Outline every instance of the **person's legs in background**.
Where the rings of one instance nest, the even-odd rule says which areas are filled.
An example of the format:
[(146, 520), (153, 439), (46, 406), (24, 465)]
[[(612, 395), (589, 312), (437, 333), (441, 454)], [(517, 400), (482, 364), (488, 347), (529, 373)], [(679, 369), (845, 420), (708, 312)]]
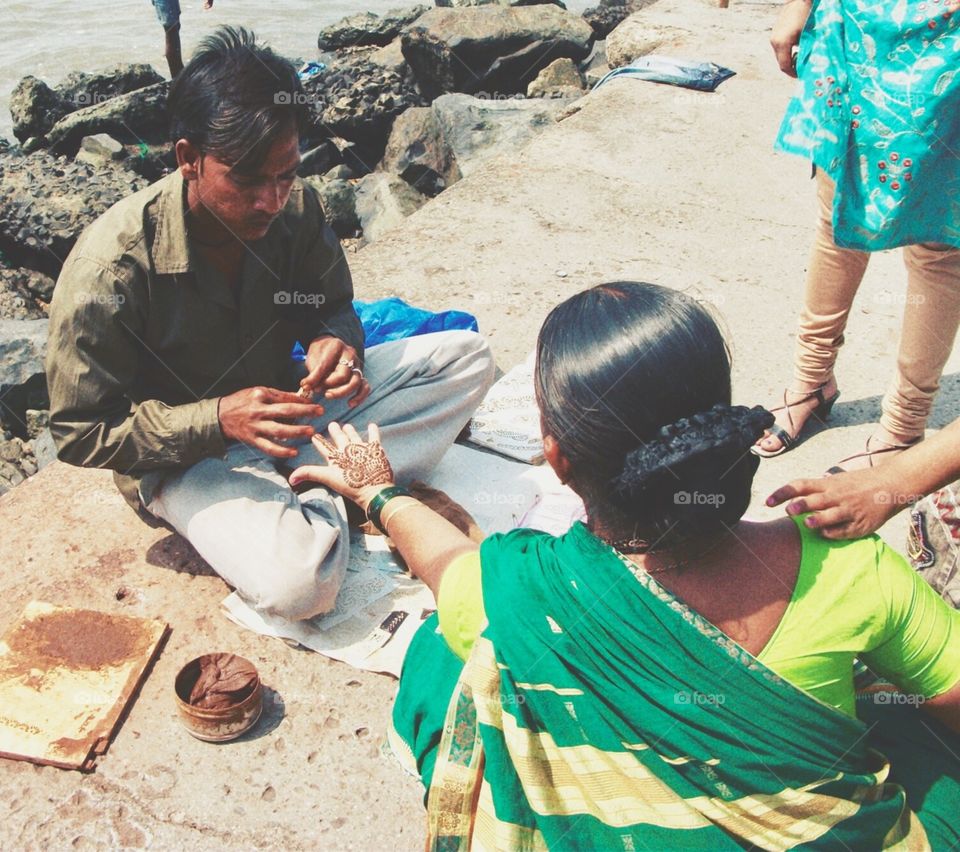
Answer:
[[(834, 187), (833, 182), (822, 170), (817, 170), (818, 221), (807, 273), (803, 308), (800, 315), (796, 347), (794, 380), (792, 385), (785, 393), (784, 405), (776, 412), (776, 423), (792, 437), (799, 435), (808, 419), (824, 398), (828, 400), (836, 395), (837, 386), (833, 371), (849, 313), (869, 260), (869, 253), (839, 247), (835, 244), (832, 224)], [(775, 452), (783, 446), (783, 441), (774, 435), (766, 435), (758, 444), (760, 449), (767, 452)], [(820, 388), (820, 398), (814, 395)]]
[(180, 11), (179, 0), (152, 0), (159, 20), (165, 31), (165, 56), (167, 61), (171, 79), (175, 78), (183, 68), (180, 38)]
[(904, 247), (904, 260), (907, 271), (907, 286), (896, 373), (882, 404), (880, 428), (876, 434), (881, 442), (902, 444), (922, 436), (937, 391), (942, 370), (952, 350), (960, 319), (960, 248), (928, 243)]

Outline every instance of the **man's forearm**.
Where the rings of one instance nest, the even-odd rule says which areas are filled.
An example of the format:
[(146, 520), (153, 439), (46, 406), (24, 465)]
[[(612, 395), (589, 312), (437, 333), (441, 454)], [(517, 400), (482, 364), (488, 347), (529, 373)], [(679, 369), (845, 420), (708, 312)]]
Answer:
[(73, 412), (52, 407), (50, 426), (61, 460), (79, 466), (111, 469), (126, 474), (168, 467), (186, 467), (208, 456), (221, 454), (226, 450), (217, 415), (218, 398), (213, 398), (178, 406), (170, 406), (156, 400), (144, 401), (126, 416), (98, 417), (96, 412)]

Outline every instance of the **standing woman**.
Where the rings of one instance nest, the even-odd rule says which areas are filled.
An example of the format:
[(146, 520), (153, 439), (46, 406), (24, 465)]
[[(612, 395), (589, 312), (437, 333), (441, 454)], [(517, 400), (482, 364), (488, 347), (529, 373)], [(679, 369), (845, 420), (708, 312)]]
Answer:
[(872, 252), (902, 246), (907, 273), (907, 288), (896, 374), (882, 402), (882, 418), (863, 451), (842, 462), (842, 470), (870, 466), (920, 440), (960, 321), (960, 97), (960, 4), (955, 0), (787, 0), (770, 39), (782, 71), (800, 80), (800, 89), (785, 115), (776, 147), (814, 162), (820, 211), (808, 270), (804, 302), (799, 322), (793, 385), (785, 391), (776, 423), (753, 449), (759, 456), (774, 456), (793, 448), (810, 418), (824, 420), (838, 395), (833, 369), (851, 306)]

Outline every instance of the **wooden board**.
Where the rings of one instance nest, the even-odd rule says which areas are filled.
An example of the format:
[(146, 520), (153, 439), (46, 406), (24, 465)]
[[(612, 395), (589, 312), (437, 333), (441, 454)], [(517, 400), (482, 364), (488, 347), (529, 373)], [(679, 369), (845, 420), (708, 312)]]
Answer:
[(170, 629), (163, 621), (68, 608), (32, 601), (0, 641), (0, 756), (86, 771), (93, 770), (96, 757), (104, 753)]

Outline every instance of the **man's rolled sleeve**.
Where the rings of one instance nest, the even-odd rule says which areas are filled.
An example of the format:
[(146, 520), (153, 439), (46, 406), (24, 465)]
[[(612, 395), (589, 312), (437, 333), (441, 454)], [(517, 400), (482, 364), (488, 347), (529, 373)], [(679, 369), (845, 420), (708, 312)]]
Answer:
[(145, 294), (138, 292), (137, 271), (109, 267), (87, 257), (69, 258), (59, 279), (52, 304), (46, 368), (50, 401), (50, 427), (58, 448), (58, 458), (75, 465), (110, 469), (126, 474), (166, 467), (189, 465), (207, 456), (223, 453), (225, 448), (217, 413), (218, 399), (203, 399), (181, 405), (169, 405), (158, 400), (138, 400), (134, 388), (138, 365), (144, 350)]

